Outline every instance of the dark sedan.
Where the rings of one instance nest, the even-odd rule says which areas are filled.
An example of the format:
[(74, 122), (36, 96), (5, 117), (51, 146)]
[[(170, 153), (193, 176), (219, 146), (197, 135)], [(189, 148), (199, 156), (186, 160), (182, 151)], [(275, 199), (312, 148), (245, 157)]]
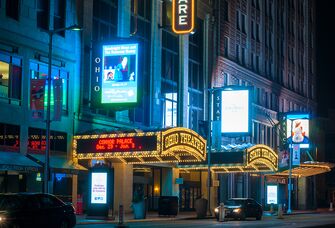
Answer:
[[(236, 219), (245, 220), (246, 217), (254, 217), (258, 220), (262, 219), (263, 210), (261, 205), (253, 199), (249, 198), (231, 198), (224, 203), (225, 213), (225, 218), (232, 218)], [(219, 218), (219, 207), (215, 208), (215, 214), (217, 221)]]
[(10, 193), (6, 194), (0, 194), (0, 227), (54, 227), (67, 228), (74, 227), (76, 223), (75, 211), (72, 205), (64, 202), (51, 194), (35, 193)]

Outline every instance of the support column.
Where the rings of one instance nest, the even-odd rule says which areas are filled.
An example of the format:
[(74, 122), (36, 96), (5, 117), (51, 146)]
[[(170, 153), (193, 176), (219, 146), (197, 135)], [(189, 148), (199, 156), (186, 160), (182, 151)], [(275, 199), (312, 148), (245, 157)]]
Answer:
[(244, 196), (245, 198), (249, 198), (249, 173), (245, 173), (244, 176), (244, 183), (243, 181), (244, 187)]
[[(129, 38), (131, 33), (130, 29), (131, 15), (131, 1), (129, 0), (118, 0), (118, 19), (117, 36), (121, 38)], [(120, 111), (116, 111), (116, 121), (125, 123), (129, 123), (129, 110), (124, 110)]]
[[(296, 186), (297, 186), (297, 189), (294, 189), (294, 192), (297, 192), (298, 189), (297, 199), (298, 197), (298, 209), (303, 210), (307, 209), (307, 195), (308, 191), (307, 178), (305, 177), (301, 178), (295, 180), (298, 182)], [(312, 200), (314, 199), (310, 199), (308, 200)], [(312, 203), (311, 201), (310, 203)]]
[(113, 163), (114, 171), (114, 206), (115, 212), (118, 212), (119, 204), (122, 204), (125, 212), (131, 212), (131, 205), (133, 193), (133, 165), (131, 165), (120, 163), (115, 163), (114, 165)]
[(187, 113), (188, 99), (188, 72), (189, 50), (189, 36), (187, 35), (180, 35), (179, 38), (179, 69), (178, 90), (178, 98), (177, 102), (178, 106), (177, 110), (178, 114), (177, 121), (177, 125), (180, 127), (188, 127), (188, 117)]
[(77, 201), (78, 185), (78, 175), (72, 175), (72, 204), (75, 208), (77, 211)]
[(176, 184), (175, 182), (176, 178), (179, 178), (179, 169), (177, 168), (162, 168), (162, 196), (179, 196), (179, 184)]

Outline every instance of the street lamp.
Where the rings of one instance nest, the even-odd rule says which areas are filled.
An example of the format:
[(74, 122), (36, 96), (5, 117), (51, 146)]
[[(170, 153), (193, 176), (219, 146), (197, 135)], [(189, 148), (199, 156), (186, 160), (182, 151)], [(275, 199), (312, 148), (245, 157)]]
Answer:
[(46, 124), (46, 149), (45, 154), (44, 175), (44, 191), (45, 193), (49, 193), (49, 169), (50, 147), (50, 126), (51, 122), (50, 107), (51, 87), (52, 57), (52, 49), (53, 35), (62, 31), (69, 30), (78, 31), (82, 29), (77, 25), (73, 25), (68, 27), (50, 30), (46, 31), (49, 37), (48, 48), (48, 71), (47, 82), (48, 88), (47, 99), (47, 103)]

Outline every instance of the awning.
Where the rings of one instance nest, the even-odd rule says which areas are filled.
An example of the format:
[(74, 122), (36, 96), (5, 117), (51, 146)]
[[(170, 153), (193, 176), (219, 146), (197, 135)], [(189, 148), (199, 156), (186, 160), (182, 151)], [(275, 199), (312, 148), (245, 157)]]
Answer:
[(42, 166), (34, 162), (21, 153), (15, 152), (0, 152), (0, 170), (3, 171), (9, 171), (30, 172), (37, 172), (42, 170)]
[[(77, 174), (81, 171), (87, 171), (87, 169), (79, 164), (75, 164), (73, 161), (69, 161), (66, 156), (55, 155), (51, 155), (50, 158), (49, 164), (51, 169), (55, 172), (66, 173), (73, 174)], [(45, 155), (37, 154), (27, 154), (28, 159), (29, 158), (33, 161), (41, 165), (42, 166), (44, 166), (45, 160)]]
[[(211, 171), (218, 173), (225, 173), (248, 172), (252, 172), (273, 173), (278, 170), (278, 158), (277, 153), (267, 146), (262, 144), (255, 145), (249, 144), (244, 144), (242, 145), (228, 145), (223, 148), (218, 152), (212, 152), (210, 165)], [(193, 164), (181, 163), (177, 166), (182, 170), (204, 170), (208, 169), (207, 161), (197, 164)]]
[[(301, 177), (306, 177), (320, 174), (328, 172), (335, 166), (335, 164), (331, 163), (323, 162), (310, 161), (302, 163), (301, 162), (300, 166), (292, 168), (292, 176)], [(286, 171), (279, 172), (274, 175), (283, 176), (288, 176), (289, 174), (289, 170), (284, 170)]]

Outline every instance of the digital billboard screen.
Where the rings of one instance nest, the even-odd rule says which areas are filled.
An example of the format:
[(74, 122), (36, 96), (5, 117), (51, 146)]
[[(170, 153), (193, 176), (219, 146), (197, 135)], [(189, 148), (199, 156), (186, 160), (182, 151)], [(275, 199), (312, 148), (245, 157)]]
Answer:
[(138, 77), (138, 43), (127, 43), (129, 44), (124, 44), (102, 45), (102, 64), (101, 91), (101, 104), (126, 103), (137, 103)]
[(237, 89), (235, 90), (222, 90), (221, 95), (221, 133), (241, 134), (245, 134), (250, 133), (250, 91), (249, 89)]
[(91, 175), (92, 175), (91, 178), (91, 203), (94, 204), (106, 204), (107, 202), (107, 172), (92, 172)]
[(287, 142), (290, 144), (300, 144), (300, 148), (309, 148), (309, 119), (309, 114), (287, 114), (286, 118), (287, 124), (286, 122), (287, 136)]

